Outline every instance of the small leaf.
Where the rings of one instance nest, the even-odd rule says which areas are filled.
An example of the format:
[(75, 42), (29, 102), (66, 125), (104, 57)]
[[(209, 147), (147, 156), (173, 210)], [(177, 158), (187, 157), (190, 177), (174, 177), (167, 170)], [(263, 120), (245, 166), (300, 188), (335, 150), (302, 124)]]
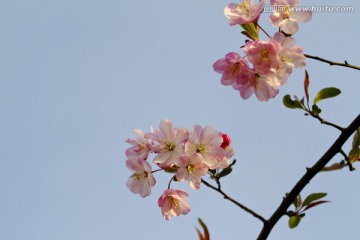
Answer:
[(340, 94), (341, 92), (338, 88), (330, 87), (329, 88), (325, 88), (319, 91), (316, 95), (314, 101), (314, 105), (318, 103), (321, 100), (334, 97)]
[(302, 206), (304, 207), (308, 205), (309, 204), (314, 201), (322, 198), (326, 196), (328, 194), (326, 193), (312, 193), (314, 194), (310, 194), (309, 197), (308, 195), (304, 201)]
[(259, 39), (255, 39), (257, 38), (253, 36), (246, 31), (241, 31), (241, 34), (245, 35), (245, 36), (254, 41), (258, 40)]
[(312, 106), (312, 111), (315, 115), (319, 115), (321, 113), (321, 109), (315, 104), (313, 105)]
[(204, 233), (203, 235), (197, 227), (196, 230), (198, 234), (199, 238), (199, 240), (210, 240), (210, 237), (208, 229), (204, 222), (199, 218), (198, 217), (198, 222), (199, 222), (204, 232)]
[(354, 135), (352, 143), (352, 148), (349, 153), (349, 161), (352, 163), (356, 161), (359, 161), (360, 157), (360, 129), (359, 127)]
[(345, 163), (343, 162), (339, 162), (341, 163), (335, 163), (329, 166), (324, 167), (321, 171), (330, 171), (339, 170), (343, 168), (344, 166), (345, 168)]
[(205, 240), (204, 236), (203, 235), (197, 227), (196, 229), (197, 233), (199, 238), (199, 240)]
[(256, 23), (248, 23), (244, 24), (241, 24), (241, 27), (248, 33), (246, 34), (242, 32), (243, 34), (247, 36), (251, 39), (255, 41), (258, 40), (259, 40), (259, 28), (258, 28)]
[(360, 161), (360, 149), (354, 149), (350, 152), (349, 156), (349, 160), (351, 164), (352, 163), (356, 161)]
[(322, 200), (321, 201), (313, 202), (309, 204), (305, 207), (303, 211), (307, 210), (315, 206), (325, 203), (329, 202), (330, 201)]
[(298, 196), (297, 209), (300, 209), (303, 204), (303, 203), (300, 193)]
[(218, 175), (217, 173), (217, 178), (219, 179), (226, 176), (232, 172), (232, 168), (230, 167), (226, 167), (228, 168), (224, 168)]
[(299, 101), (297, 100), (292, 100), (290, 96), (291, 95), (285, 95), (283, 98), (283, 103), (287, 108), (294, 109), (303, 109), (303, 108)]
[(296, 210), (298, 205), (298, 201), (297, 197), (296, 197), (293, 202), (293, 204), (295, 208)]
[(360, 148), (360, 127), (359, 127), (354, 135), (353, 141), (352, 144), (352, 148)]
[(309, 108), (309, 94), (308, 89), (310, 82), (308, 73), (305, 69), (305, 75), (304, 84), (304, 88), (306, 99), (307, 105)]
[(293, 215), (295, 216), (291, 216), (289, 219), (288, 224), (291, 229), (297, 227), (301, 220), (301, 216), (297, 215)]

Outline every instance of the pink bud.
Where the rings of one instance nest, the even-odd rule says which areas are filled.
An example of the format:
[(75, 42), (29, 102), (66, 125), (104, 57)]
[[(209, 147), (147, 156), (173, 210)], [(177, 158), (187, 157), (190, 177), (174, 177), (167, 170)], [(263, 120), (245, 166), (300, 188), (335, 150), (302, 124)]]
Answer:
[(229, 136), (228, 135), (223, 133), (222, 135), (223, 141), (220, 147), (224, 149), (231, 144), (231, 140)]

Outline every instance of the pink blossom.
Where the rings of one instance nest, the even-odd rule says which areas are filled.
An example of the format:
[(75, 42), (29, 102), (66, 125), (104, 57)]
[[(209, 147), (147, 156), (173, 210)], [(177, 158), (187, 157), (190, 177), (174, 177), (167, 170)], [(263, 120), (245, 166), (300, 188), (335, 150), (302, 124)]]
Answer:
[(159, 126), (159, 130), (155, 132), (145, 134), (145, 138), (152, 139), (158, 144), (154, 146), (154, 152), (158, 153), (154, 159), (154, 163), (158, 163), (161, 168), (168, 168), (172, 165), (176, 163), (177, 159), (184, 153), (184, 143), (188, 138), (188, 133), (187, 129), (183, 128), (174, 128), (172, 124), (169, 120), (166, 119), (161, 122)]
[(177, 180), (181, 182), (186, 180), (189, 181), (190, 186), (194, 189), (199, 189), (201, 181), (201, 177), (205, 175), (208, 171), (208, 166), (204, 163), (202, 158), (200, 154), (195, 153), (195, 154), (189, 156), (183, 155), (179, 158), (178, 163), (178, 167), (179, 167), (176, 172), (176, 176)]
[(126, 161), (126, 165), (133, 173), (129, 178), (126, 184), (126, 185), (130, 190), (132, 192), (136, 194), (140, 194), (140, 196), (144, 198), (144, 197), (149, 196), (151, 192), (151, 188), (155, 185), (156, 181), (151, 172), (151, 168), (150, 164), (146, 161), (141, 159), (131, 159)]
[(158, 205), (161, 209), (163, 217), (167, 220), (170, 220), (172, 216), (178, 216), (181, 214), (186, 215), (190, 210), (190, 205), (187, 199), (188, 193), (182, 190), (170, 189), (166, 189), (159, 199), (158, 201)]
[(292, 66), (286, 62), (282, 61), (280, 68), (276, 70), (274, 79), (276, 79), (277, 84), (275, 85), (281, 86), (287, 83), (288, 79), (292, 72)]
[(215, 169), (218, 164), (222, 159), (224, 155), (222, 147), (220, 147), (223, 141), (221, 132), (215, 131), (211, 126), (207, 126), (204, 128), (198, 125), (195, 125), (189, 135), (189, 139), (185, 145), (185, 151), (186, 155), (192, 155), (196, 152), (202, 156), (204, 162), (208, 165), (210, 169)]
[(278, 32), (274, 34), (274, 40), (280, 44), (281, 45), (281, 49), (279, 53), (281, 61), (288, 66), (292, 67), (301, 68), (306, 66), (306, 58), (303, 53), (303, 49), (300, 47), (296, 45), (296, 43), (295, 39), (290, 37), (285, 37), (284, 33)]
[(270, 15), (270, 21), (273, 27), (280, 27), (282, 31), (290, 35), (295, 34), (298, 30), (298, 22), (309, 22), (312, 16), (312, 11), (301, 11), (301, 9), (297, 8), (299, 0), (271, 0), (271, 5), (276, 7), (272, 8), (277, 10)]
[(228, 85), (232, 85), (236, 82), (238, 78), (242, 78), (243, 76), (247, 74), (248, 69), (249, 69), (247, 61), (238, 54), (234, 52), (229, 52), (231, 53), (226, 54), (224, 58), (217, 60), (213, 65), (214, 72), (215, 71), (221, 74), (222, 74), (221, 83), (226, 86)]
[(280, 60), (279, 53), (281, 49), (281, 45), (272, 39), (269, 41), (248, 41), (245, 45), (243, 49), (247, 56), (247, 58), (253, 65), (256, 72), (259, 73), (266, 74), (271, 72), (271, 67), (276, 69), (280, 67)]
[(139, 159), (146, 160), (148, 156), (152, 151), (152, 144), (150, 140), (145, 138), (144, 139), (144, 134), (142, 130), (138, 129), (134, 129), (133, 132), (137, 135), (137, 139), (136, 140), (130, 139), (126, 139), (125, 141), (133, 146), (127, 149), (126, 151), (126, 155), (128, 159)]
[(279, 90), (278, 91), (278, 86), (280, 86), (279, 80), (277, 79), (276, 70), (275, 72), (274, 70), (267, 74), (259, 74), (254, 72), (252, 78), (242, 79), (239, 81), (237, 90), (239, 90), (240, 94), (240, 95), (243, 99), (247, 99), (248, 98), (254, 93), (259, 101), (267, 101), (272, 98), (273, 98), (278, 94)]
[(256, 22), (259, 18), (266, 1), (267, 0), (262, 0), (256, 5), (255, 5), (253, 0), (242, 0), (240, 4), (231, 3), (226, 6), (224, 10), (225, 15), (228, 20), (228, 24), (232, 26), (232, 25), (243, 24), (254, 22)]
[(277, 95), (279, 91), (278, 88), (279, 84), (277, 79), (276, 74), (271, 73), (269, 74), (264, 74), (257, 77), (257, 83), (255, 87), (255, 94), (259, 101), (267, 101), (272, 98), (273, 98)]
[(234, 156), (235, 152), (232, 146), (227, 146), (224, 150), (224, 156), (222, 160), (220, 162), (218, 166), (218, 168), (222, 169), (228, 167), (230, 165), (230, 161), (233, 156)]

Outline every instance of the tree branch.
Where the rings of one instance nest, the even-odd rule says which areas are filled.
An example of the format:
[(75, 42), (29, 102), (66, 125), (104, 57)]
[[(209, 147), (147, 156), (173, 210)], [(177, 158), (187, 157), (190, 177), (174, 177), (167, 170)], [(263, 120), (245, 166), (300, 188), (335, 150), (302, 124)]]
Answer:
[(202, 179), (201, 181), (208, 187), (218, 192), (223, 195), (224, 199), (226, 199), (230, 201), (248, 213), (252, 215), (256, 218), (260, 220), (265, 224), (266, 220), (261, 216), (252, 210), (240, 203), (235, 200), (227, 195), (227, 194), (222, 191), (220, 186), (218, 183), (218, 187), (215, 187), (210, 184), (204, 180)]
[(336, 62), (324, 59), (325, 58), (321, 58), (317, 56), (307, 55), (309, 54), (305, 54), (304, 53), (305, 57), (316, 60), (327, 63), (332, 66), (334, 65), (339, 66), (346, 67), (358, 70), (360, 70), (360, 67), (358, 66), (352, 65), (347, 63), (349, 62), (345, 61), (343, 62), (345, 63)]
[(337, 139), (333, 144), (319, 160), (312, 167), (307, 169), (307, 172), (303, 176), (296, 184), (287, 196), (283, 198), (283, 200), (279, 206), (268, 220), (264, 222), (264, 225), (257, 239), (258, 240), (266, 240), (270, 233), (273, 228), (282, 216), (286, 214), (287, 210), (294, 200), (315, 175), (317, 175), (325, 166), (336, 154), (340, 152), (343, 145), (350, 137), (360, 126), (360, 113), (347, 128), (345, 128)]

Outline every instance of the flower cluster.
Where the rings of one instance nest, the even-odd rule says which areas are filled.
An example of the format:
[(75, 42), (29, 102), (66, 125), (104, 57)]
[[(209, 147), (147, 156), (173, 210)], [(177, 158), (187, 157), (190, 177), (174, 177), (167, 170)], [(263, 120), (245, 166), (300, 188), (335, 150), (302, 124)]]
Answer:
[(259, 101), (266, 101), (276, 96), (279, 92), (278, 88), (286, 83), (291, 73), (293, 67), (298, 68), (305, 67), (306, 63), (302, 48), (296, 45), (295, 39), (290, 36), (298, 30), (298, 22), (306, 22), (310, 20), (312, 15), (311, 12), (299, 12), (291, 11), (298, 3), (298, 1), (282, 0), (271, 0), (271, 5), (280, 5), (284, 6), (281, 12), (273, 12), (270, 19), (272, 25), (280, 28), (280, 31), (275, 33), (273, 37), (269, 36), (265, 31), (269, 38), (268, 40), (260, 40), (258, 34), (261, 28), (258, 23), (262, 10), (266, 1), (262, 0), (256, 5), (250, 0), (242, 0), (240, 4), (231, 3), (225, 7), (224, 12), (228, 20), (229, 25), (234, 25), (239, 24), (246, 30), (242, 33), (252, 40), (247, 40), (243, 48), (245, 54), (244, 58), (237, 53), (233, 52), (226, 54), (224, 58), (220, 59), (214, 63), (213, 67), (216, 72), (222, 74), (221, 83), (226, 86), (230, 86), (239, 91), (242, 98), (247, 100), (254, 92)]
[[(170, 184), (172, 180), (176, 180), (180, 182), (188, 181), (190, 187), (196, 190), (200, 188), (201, 180), (204, 175), (229, 167), (231, 159), (234, 153), (229, 136), (216, 130), (210, 126), (202, 127), (196, 124), (190, 131), (185, 128), (174, 128), (172, 124), (169, 120), (165, 119), (160, 124), (158, 130), (145, 133), (138, 129), (134, 129), (137, 139), (126, 139), (126, 142), (133, 145), (126, 150), (126, 166), (133, 172), (126, 184), (130, 191), (143, 197), (150, 196), (151, 188), (157, 183), (152, 173), (162, 170), (174, 174), (171, 178), (168, 188), (158, 200), (158, 204), (162, 211), (164, 217), (167, 221), (173, 216), (178, 216), (181, 214), (187, 214), (190, 210), (190, 206), (187, 199), (188, 193), (182, 190), (178, 190), (170, 188)], [(160, 169), (152, 171), (151, 166), (147, 160), (151, 153), (155, 154), (153, 161)]]

